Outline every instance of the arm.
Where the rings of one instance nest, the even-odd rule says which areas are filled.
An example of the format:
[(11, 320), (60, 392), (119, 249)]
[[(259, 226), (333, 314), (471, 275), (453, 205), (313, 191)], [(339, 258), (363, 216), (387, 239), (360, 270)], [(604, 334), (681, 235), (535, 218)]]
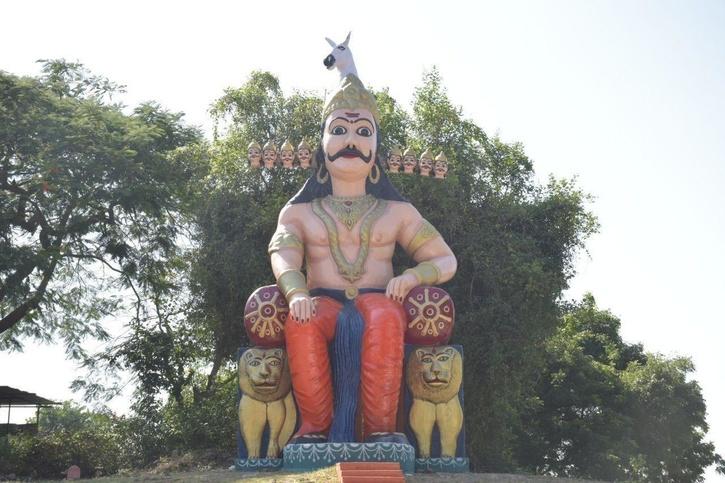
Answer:
[(433, 285), (442, 283), (451, 279), (457, 270), (457, 261), (451, 249), (432, 225), (422, 218), (419, 212), (411, 205), (405, 205), (401, 212), (402, 224), (398, 233), (397, 242), (401, 244), (412, 258), (419, 264), (415, 267), (407, 270), (400, 276), (394, 278), (389, 282), (386, 293), (389, 297), (402, 302), (404, 298), (411, 289), (419, 285)]
[(308, 292), (305, 278), (300, 270), (304, 259), (303, 231), (296, 213), (297, 209), (293, 206), (285, 206), (280, 213), (277, 228), (269, 245), (270, 261), (278, 286), (286, 298), (290, 308), (290, 315), (299, 323), (306, 323), (315, 313), (314, 306)]

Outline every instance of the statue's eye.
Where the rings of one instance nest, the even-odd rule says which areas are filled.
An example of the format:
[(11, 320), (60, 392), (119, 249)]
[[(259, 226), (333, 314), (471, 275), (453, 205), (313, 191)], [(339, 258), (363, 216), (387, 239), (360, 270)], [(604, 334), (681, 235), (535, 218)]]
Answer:
[(254, 360), (249, 362), (249, 365), (255, 367), (260, 365), (260, 361), (256, 360)]
[(344, 127), (339, 125), (334, 127), (333, 128), (331, 132), (334, 135), (344, 135), (346, 132), (347, 134), (347, 129)]
[(432, 358), (430, 357), (424, 357), (422, 360), (422, 362), (427, 363), (432, 363)]
[(271, 360), (270, 362), (269, 360), (269, 365), (272, 366), (276, 366), (280, 365), (280, 362), (277, 360)]
[(370, 137), (372, 134), (372, 132), (370, 128), (366, 127), (361, 127), (357, 129), (357, 134), (361, 135), (359, 136)]
[(344, 46), (340, 45), (336, 48), (342, 51), (346, 50)]
[(438, 358), (439, 361), (444, 362), (448, 360), (449, 358), (448, 356), (444, 355), (440, 356)]

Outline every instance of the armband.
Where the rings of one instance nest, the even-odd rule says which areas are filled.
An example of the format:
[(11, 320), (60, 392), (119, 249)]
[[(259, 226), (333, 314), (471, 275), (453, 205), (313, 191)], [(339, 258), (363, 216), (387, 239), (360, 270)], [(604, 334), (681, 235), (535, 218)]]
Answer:
[(284, 248), (296, 248), (303, 249), (304, 246), (302, 241), (294, 233), (283, 230), (284, 231), (279, 231), (274, 234), (268, 246), (268, 252), (270, 255)]
[(436, 264), (426, 261), (418, 264), (416, 267), (405, 270), (404, 274), (410, 273), (416, 277), (420, 285), (435, 285), (440, 280), (441, 276), (440, 270)]
[(309, 295), (305, 277), (300, 270), (291, 269), (282, 273), (277, 280), (277, 286), (288, 301), (294, 294), (301, 293)]
[(426, 220), (424, 218), (421, 226), (408, 244), (406, 250), (408, 254), (412, 255), (422, 246), (429, 241), (441, 236), (434, 226)]

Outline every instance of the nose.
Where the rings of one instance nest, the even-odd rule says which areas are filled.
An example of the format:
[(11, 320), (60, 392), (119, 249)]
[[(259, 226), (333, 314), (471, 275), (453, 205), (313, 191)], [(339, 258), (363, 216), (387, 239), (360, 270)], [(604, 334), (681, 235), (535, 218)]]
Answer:
[(334, 65), (336, 59), (335, 58), (332, 54), (330, 54), (323, 60), (323, 64), (329, 69), (330, 68)]

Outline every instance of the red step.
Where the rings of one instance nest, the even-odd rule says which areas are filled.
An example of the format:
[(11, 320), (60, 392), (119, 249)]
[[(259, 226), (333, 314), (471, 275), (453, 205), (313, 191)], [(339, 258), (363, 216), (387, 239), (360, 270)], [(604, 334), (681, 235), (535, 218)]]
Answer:
[(399, 463), (389, 462), (343, 462), (336, 465), (338, 478), (341, 483), (370, 483), (374, 482), (397, 483), (404, 483), (405, 479)]

